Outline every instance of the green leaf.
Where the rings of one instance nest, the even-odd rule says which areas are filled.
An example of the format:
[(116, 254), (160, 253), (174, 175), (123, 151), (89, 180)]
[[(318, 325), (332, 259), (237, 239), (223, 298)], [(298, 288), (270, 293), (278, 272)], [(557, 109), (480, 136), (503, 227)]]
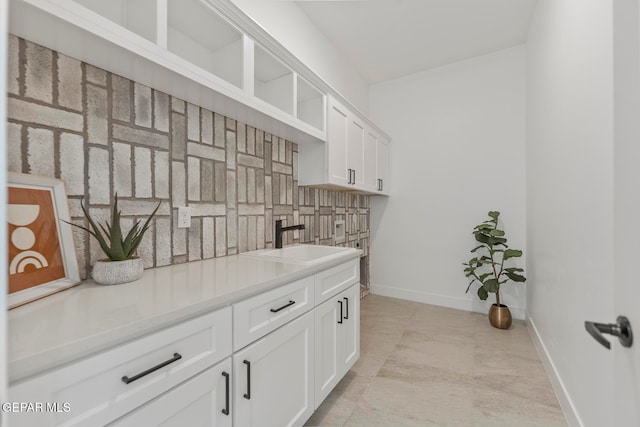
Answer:
[[(84, 205), (81, 199), (81, 206), (82, 210), (90, 225), (93, 231), (90, 231), (90, 234), (94, 236), (98, 242), (103, 252), (108, 256), (109, 251), (109, 247), (99, 228), (91, 217), (88, 211)], [(105, 237), (108, 238), (108, 236)]]
[(505, 271), (505, 273), (509, 279), (513, 280), (515, 282), (524, 282), (526, 281), (526, 277), (523, 276), (513, 272), (507, 271)]
[(480, 281), (484, 283), (484, 281), (490, 276), (494, 274), (490, 272), (491, 273), (486, 273), (479, 276)]
[(480, 231), (488, 231), (494, 229), (494, 226), (490, 223), (483, 223), (474, 227), (475, 230)]
[(496, 293), (499, 289), (499, 284), (497, 279), (493, 278), (494, 279), (489, 279), (484, 282), (483, 283), (483, 287), (484, 286), (487, 292)]
[(484, 287), (485, 286), (481, 286), (480, 288), (479, 286), (477, 293), (478, 297), (482, 300), (486, 300), (488, 297), (488, 293)]
[(500, 237), (505, 235), (505, 232), (502, 230), (497, 229), (493, 229), (489, 231), (490, 235), (496, 237)]
[(118, 196), (115, 194), (114, 204), (112, 208), (112, 217), (110, 227), (110, 243), (111, 247), (108, 255), (111, 260), (115, 261), (124, 260), (126, 255), (122, 243), (122, 232), (120, 222), (121, 213), (118, 209)]
[(479, 249), (484, 248), (486, 247), (484, 245), (480, 245), (476, 247), (469, 252), (473, 253), (475, 252)]
[(498, 211), (492, 211), (488, 212), (488, 214), (493, 220), (497, 221), (500, 214), (500, 212)]
[(481, 233), (474, 233), (476, 241), (477, 241), (480, 243), (486, 244), (490, 246), (489, 240), (490, 238), (491, 237)]
[(504, 271), (507, 272), (524, 272), (524, 269), (522, 268), (512, 267), (510, 268), (505, 268)]
[(510, 258), (512, 258), (521, 257), (523, 253), (521, 250), (507, 249), (504, 253), (504, 259), (506, 260)]

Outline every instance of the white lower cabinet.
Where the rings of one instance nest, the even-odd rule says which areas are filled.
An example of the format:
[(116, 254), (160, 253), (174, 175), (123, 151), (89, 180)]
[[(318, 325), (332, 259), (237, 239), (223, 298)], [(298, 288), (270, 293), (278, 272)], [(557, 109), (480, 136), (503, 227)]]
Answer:
[(208, 369), (116, 421), (109, 426), (120, 427), (159, 426), (172, 427), (232, 427), (232, 421), (231, 392), (232, 394), (231, 373), (232, 362), (230, 357)]
[(317, 408), (351, 367), (359, 357), (360, 350), (359, 345), (359, 313), (360, 309), (359, 292), (359, 284), (355, 284), (346, 290), (328, 300), (316, 308), (314, 312), (315, 316), (315, 397), (314, 408)]
[(9, 421), (12, 427), (92, 426), (105, 425), (139, 408), (166, 392), (184, 384), (188, 380), (230, 356), (232, 351), (231, 324), (231, 308), (227, 307), (178, 324), (23, 381), (12, 384), (9, 390), (9, 398), (14, 402), (68, 403), (68, 410), (10, 413)]
[(294, 282), (278, 287), (223, 308), (174, 325), (31, 378), (11, 384), (8, 397), (14, 402), (47, 402), (60, 405), (59, 410), (9, 414), (12, 427), (29, 426), (154, 426), (277, 427), (302, 426), (359, 357), (360, 313), (358, 260), (351, 260)]
[(314, 316), (312, 311), (285, 325), (233, 355), (234, 385), (234, 426), (284, 427), (301, 425), (310, 417), (314, 410)]

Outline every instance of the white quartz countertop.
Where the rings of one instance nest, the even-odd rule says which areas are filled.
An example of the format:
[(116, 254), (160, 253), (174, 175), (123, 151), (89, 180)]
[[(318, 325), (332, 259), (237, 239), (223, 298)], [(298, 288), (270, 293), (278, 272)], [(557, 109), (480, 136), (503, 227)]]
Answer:
[(309, 265), (303, 265), (241, 255), (236, 255), (145, 270), (142, 279), (127, 284), (107, 286), (87, 281), (75, 287), (14, 309), (8, 312), (9, 328), (9, 382), (15, 382), (179, 322), (224, 306), (359, 257), (362, 251), (353, 248), (328, 261)]

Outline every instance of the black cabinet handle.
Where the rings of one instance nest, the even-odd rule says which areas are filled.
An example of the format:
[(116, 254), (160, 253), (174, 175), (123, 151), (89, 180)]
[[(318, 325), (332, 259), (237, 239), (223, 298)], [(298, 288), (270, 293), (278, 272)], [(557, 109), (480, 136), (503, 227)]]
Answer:
[(385, 191), (383, 190), (384, 184), (384, 183), (383, 179), (380, 179), (380, 191)]
[(248, 360), (244, 360), (243, 363), (247, 365), (247, 391), (248, 392), (243, 395), (246, 399), (250, 400), (251, 398), (251, 364)]
[(346, 314), (344, 318), (346, 320), (350, 319), (349, 318), (349, 301), (347, 297), (342, 298), (346, 301)]
[(295, 304), (295, 301), (291, 300), (288, 301), (290, 302), (286, 304), (279, 308), (275, 309), (271, 309), (269, 310), (273, 313), (276, 313), (286, 308)]
[(183, 357), (178, 353), (174, 353), (172, 358), (155, 366), (136, 375), (132, 377), (124, 376), (120, 379), (126, 384), (128, 384), (137, 380), (151, 373), (164, 367), (181, 359)]
[(348, 184), (352, 184), (352, 169), (349, 168), (348, 171), (348, 180), (349, 178)]
[(356, 170), (354, 169), (351, 171), (353, 172), (353, 176), (351, 184), (354, 185), (356, 184)]
[(228, 416), (229, 414), (229, 410), (230, 388), (230, 382), (229, 373), (225, 372), (222, 372), (222, 376), (226, 377), (225, 378), (225, 408), (221, 410), (223, 414)]
[(340, 306), (340, 318), (338, 322), (336, 323), (341, 324), (343, 323), (343, 303), (342, 301), (338, 301), (338, 303)]

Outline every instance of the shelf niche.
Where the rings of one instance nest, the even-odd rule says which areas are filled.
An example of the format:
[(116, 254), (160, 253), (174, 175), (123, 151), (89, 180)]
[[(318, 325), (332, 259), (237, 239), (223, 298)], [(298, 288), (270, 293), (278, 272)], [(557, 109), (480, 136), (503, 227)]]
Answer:
[(107, 19), (127, 29), (152, 42), (157, 44), (157, 39), (158, 29), (157, 24), (158, 18), (157, 0), (73, 0), (77, 3), (89, 9)]
[(293, 79), (294, 75), (292, 70), (290, 69), (260, 46), (256, 44), (254, 51), (254, 95), (258, 98), (279, 109), (291, 115), (294, 115), (293, 104)]
[(296, 93), (297, 103), (297, 118), (319, 130), (324, 131), (324, 114), (325, 110), (324, 95), (318, 90), (299, 76), (297, 76), (297, 89)]
[(243, 64), (243, 50), (242, 33), (216, 13), (206, 2), (198, 0), (168, 0), (167, 50), (214, 75), (237, 87), (242, 88)]

